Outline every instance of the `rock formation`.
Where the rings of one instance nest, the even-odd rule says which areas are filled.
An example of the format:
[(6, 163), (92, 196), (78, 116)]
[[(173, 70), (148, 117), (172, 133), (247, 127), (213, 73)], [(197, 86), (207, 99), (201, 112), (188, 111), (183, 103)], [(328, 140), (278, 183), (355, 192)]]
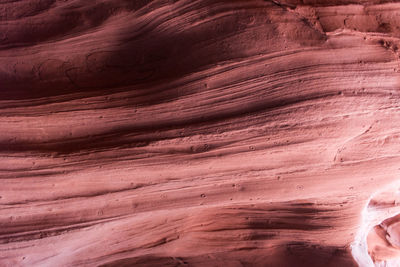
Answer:
[(384, 0), (273, 0), (269, 1), (255, 0), (0, 0), (0, 266), (325, 266), (398, 266), (400, 221), (397, 196), (400, 185), (400, 110), (399, 71), (400, 3)]

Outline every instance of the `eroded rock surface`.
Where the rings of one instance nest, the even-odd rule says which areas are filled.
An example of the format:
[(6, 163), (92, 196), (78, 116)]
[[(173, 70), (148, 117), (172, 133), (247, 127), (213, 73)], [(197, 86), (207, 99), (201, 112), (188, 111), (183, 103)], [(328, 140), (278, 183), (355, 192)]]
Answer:
[[(363, 212), (374, 194), (400, 178), (399, 40), (400, 34), (400, 3), (379, 0), (343, 1), (182, 0), (178, 1), (85, 0), (0, 0), (0, 266), (356, 266), (360, 263), (351, 253), (364, 220)], [(398, 236), (391, 240), (397, 245)]]

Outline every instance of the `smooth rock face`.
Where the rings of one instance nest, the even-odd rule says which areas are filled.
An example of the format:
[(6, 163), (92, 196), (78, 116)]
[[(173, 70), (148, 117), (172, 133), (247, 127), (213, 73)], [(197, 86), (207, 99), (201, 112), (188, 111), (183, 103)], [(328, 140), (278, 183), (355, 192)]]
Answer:
[[(398, 202), (392, 200), (400, 185), (400, 109), (399, 72), (400, 4), (385, 0), (335, 1), (316, 0), (304, 1), (292, 0), (272, 1), (250, 0), (96, 0), (0, 0), (0, 266), (352, 266), (395, 265), (399, 250)], [(390, 218), (380, 234), (375, 226)]]

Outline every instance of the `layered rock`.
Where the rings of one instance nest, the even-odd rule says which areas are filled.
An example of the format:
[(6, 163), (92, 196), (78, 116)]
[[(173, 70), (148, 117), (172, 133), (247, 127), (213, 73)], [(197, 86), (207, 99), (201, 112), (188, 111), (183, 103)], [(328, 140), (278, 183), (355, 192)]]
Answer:
[[(364, 214), (373, 196), (398, 180), (400, 152), (399, 65), (398, 45), (400, 4), (386, 1), (217, 1), (213, 0), (149, 1), (111, 0), (94, 1), (72, 0), (30, 0), (16, 1), (0, 0), (0, 252), (0, 263), (5, 266), (352, 266), (374, 263), (373, 241), (366, 249), (367, 239)], [(391, 244), (398, 244), (397, 228), (391, 228)], [(358, 246), (371, 253), (351, 254)], [(390, 217), (376, 218), (376, 225)]]

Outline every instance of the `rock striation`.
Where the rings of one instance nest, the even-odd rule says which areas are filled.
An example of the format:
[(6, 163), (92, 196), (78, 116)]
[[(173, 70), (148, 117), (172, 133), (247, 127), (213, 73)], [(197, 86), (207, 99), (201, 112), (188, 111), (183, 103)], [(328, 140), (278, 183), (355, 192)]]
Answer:
[(395, 257), (400, 256), (398, 202), (394, 200), (400, 186), (400, 108), (399, 73), (400, 3), (384, 0), (270, 0), (134, 0), (0, 0), (0, 266), (344, 266), (397, 266)]

